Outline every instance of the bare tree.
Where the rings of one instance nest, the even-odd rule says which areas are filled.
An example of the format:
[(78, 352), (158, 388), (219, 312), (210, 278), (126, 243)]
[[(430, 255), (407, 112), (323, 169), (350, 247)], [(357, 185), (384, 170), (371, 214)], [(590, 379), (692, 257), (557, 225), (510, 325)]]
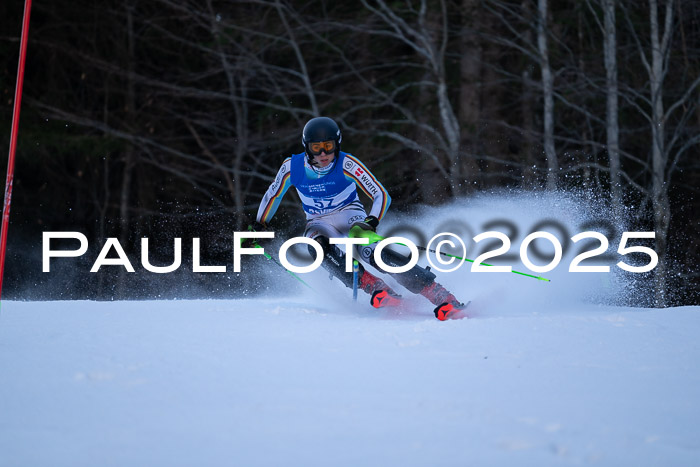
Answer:
[(479, 152), (479, 139), (481, 120), (482, 59), (483, 49), (479, 35), (480, 22), (483, 18), (479, 0), (461, 0), (461, 11), (463, 19), (459, 45), (460, 60), (459, 111), (460, 135), (460, 150), (463, 155), (462, 159), (464, 184), (464, 191), (475, 188), (473, 186), (479, 178), (479, 168), (476, 162), (476, 157)]
[[(534, 65), (529, 62), (522, 67), (520, 85), (522, 92), (520, 108), (522, 131), (522, 141), (520, 150), (523, 155), (524, 164), (523, 177), (523, 183), (525, 187), (532, 188), (537, 186), (536, 163), (534, 152), (535, 118), (535, 95), (537, 90), (533, 86), (533, 73)], [(523, 24), (524, 27), (522, 32), (523, 40), (527, 45), (533, 43), (532, 30), (529, 25)], [(522, 0), (521, 7), (524, 17), (533, 17), (530, 10), (531, 0)]]
[[(553, 42), (552, 31), (548, 26), (550, 13), (547, 0), (522, 0), (518, 2), (503, 0), (486, 0), (484, 6), (500, 27), (485, 33), (489, 41), (511, 51), (520, 57), (519, 68), (494, 64), (502, 77), (516, 85), (520, 93), (515, 97), (519, 105), (520, 122), (500, 123), (521, 133), (524, 141), (524, 165), (522, 169), (526, 185), (532, 185), (535, 181), (534, 167), (544, 165), (546, 169), (537, 169), (546, 175), (546, 187), (551, 190), (557, 189), (560, 167), (555, 141), (563, 139), (556, 135), (556, 121), (554, 117), (555, 100), (562, 101), (561, 93), (557, 93), (557, 85), (554, 78), (556, 71), (550, 60), (550, 42)], [(544, 157), (535, 157), (533, 148), (535, 141), (539, 142)], [(536, 81), (533, 71), (538, 69), (541, 74)], [(541, 97), (542, 105), (538, 106), (535, 102)], [(568, 105), (564, 99), (563, 104)]]
[[(639, 31), (631, 19), (628, 9), (624, 10), (629, 30), (636, 44), (640, 58), (649, 80), (648, 97), (635, 93), (636, 97), (645, 104), (636, 106), (638, 110), (648, 121), (651, 141), (649, 174), (651, 179), (651, 186), (646, 192), (651, 201), (656, 237), (656, 251), (660, 257), (654, 276), (655, 306), (660, 307), (666, 306), (668, 302), (667, 292), (668, 266), (667, 258), (669, 233), (672, 212), (669, 194), (671, 179), (678, 168), (679, 162), (692, 147), (700, 142), (700, 134), (695, 134), (688, 138), (685, 136), (688, 123), (692, 117), (698, 104), (696, 90), (700, 84), (700, 78), (696, 77), (681, 94), (675, 93), (675, 100), (667, 106), (665, 101), (666, 81), (669, 76), (669, 68), (672, 39), (674, 32), (674, 8), (675, 0), (666, 0), (662, 15), (659, 14), (659, 6), (656, 0), (649, 0), (648, 5), (649, 31), (649, 47), (645, 48)], [(670, 122), (676, 123), (671, 127)]]
[(548, 171), (547, 174), (547, 188), (551, 190), (556, 190), (559, 167), (554, 139), (554, 85), (552, 71), (550, 66), (547, 30), (547, 19), (548, 13), (547, 0), (538, 0), (537, 31), (537, 38), (544, 104), (543, 109), (544, 133), (544, 150), (547, 162)]
[[(433, 158), (448, 177), (452, 194), (458, 194), (463, 190), (464, 178), (460, 155), (460, 126), (449, 96), (445, 63), (449, 29), (448, 28), (447, 8), (444, 0), (438, 0), (439, 10), (432, 16), (427, 0), (420, 0), (417, 10), (410, 4), (406, 14), (407, 18), (402, 17), (395, 7), (391, 7), (383, 0), (377, 0), (371, 3), (367, 0), (362, 0), (363, 5), (379, 19), (383, 27), (365, 30), (370, 34), (392, 38), (409, 47), (418, 55), (431, 74), (431, 81), (423, 84), (433, 88), (439, 116), (439, 131), (431, 131), (432, 135), (438, 139), (437, 143), (443, 150), (444, 159), (437, 157), (432, 150)], [(405, 137), (393, 132), (388, 132), (387, 135), (405, 141)], [(413, 141), (412, 146), (424, 146), (420, 143)], [(412, 125), (420, 126), (418, 119)]]
[(603, 0), (602, 4), (604, 15), (604, 56), (606, 75), (606, 113), (607, 149), (609, 161), (611, 200), (615, 217), (621, 219), (622, 195), (620, 154), (619, 143), (618, 102), (617, 49), (616, 30), (615, 0)]

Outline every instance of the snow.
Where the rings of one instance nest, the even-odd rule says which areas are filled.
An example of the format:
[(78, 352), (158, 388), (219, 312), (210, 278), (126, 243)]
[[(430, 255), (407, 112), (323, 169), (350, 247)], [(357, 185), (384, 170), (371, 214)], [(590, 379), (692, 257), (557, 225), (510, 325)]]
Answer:
[(700, 376), (698, 372), (700, 307), (654, 310), (597, 306), (588, 309), (523, 313), (519, 316), (487, 316), (484, 309), (477, 318), (440, 322), (426, 314), (377, 311), (365, 305), (339, 302), (321, 307), (292, 298), (267, 300), (130, 302), (4, 302), (0, 330), (0, 466), (272, 465), (697, 465), (700, 461)]
[[(548, 283), (512, 274), (471, 273), (467, 269), (439, 275), (439, 280), (463, 299), (472, 299), (467, 318), (440, 322), (433, 317), (430, 304), (421, 297), (408, 297), (406, 308), (374, 310), (365, 298), (353, 304), (350, 292), (321, 272), (304, 277), (319, 293), (303, 290), (282, 271), (270, 271), (273, 292), (262, 298), (230, 300), (3, 302), (0, 312), (0, 466), (354, 466), (575, 465), (700, 466), (700, 306), (656, 309), (620, 305), (616, 298), (643, 295), (644, 289), (629, 275), (567, 272), (573, 249), (557, 269), (542, 275), (553, 280)], [(533, 198), (511, 208), (500, 197), (462, 207), (454, 205), (430, 211), (437, 222), (455, 215), (470, 219), (477, 231), (493, 212), (514, 218), (522, 231), (537, 220), (532, 212), (564, 219), (572, 236), (587, 211), (577, 214), (567, 200), (558, 200), (561, 212)], [(425, 212), (387, 219), (387, 227), (406, 219), (425, 220)]]

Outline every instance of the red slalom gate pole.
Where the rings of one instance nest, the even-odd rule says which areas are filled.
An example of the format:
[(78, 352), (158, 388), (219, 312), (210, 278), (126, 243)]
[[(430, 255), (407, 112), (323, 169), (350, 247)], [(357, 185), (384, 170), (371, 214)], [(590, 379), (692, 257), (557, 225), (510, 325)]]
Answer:
[(31, 0), (25, 0), (25, 4), (20, 45), (20, 52), (15, 93), (10, 144), (6, 182), (0, 236), (0, 298), (1, 298), (6, 254), (7, 238), (14, 173), (15, 158), (23, 85), (26, 56), (31, 5)]

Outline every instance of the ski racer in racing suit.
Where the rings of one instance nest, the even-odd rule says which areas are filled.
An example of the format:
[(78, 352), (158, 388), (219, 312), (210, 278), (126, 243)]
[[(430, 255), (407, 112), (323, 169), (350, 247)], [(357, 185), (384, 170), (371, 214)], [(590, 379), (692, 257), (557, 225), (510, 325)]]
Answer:
[[(347, 237), (352, 226), (359, 225), (362, 229), (375, 231), (379, 222), (385, 215), (391, 202), (389, 193), (370, 171), (354, 156), (340, 150), (341, 132), (335, 121), (326, 117), (318, 117), (310, 120), (304, 127), (302, 141), (305, 151), (285, 159), (274, 180), (263, 197), (252, 230), (265, 230), (276, 212), (283, 197), (290, 187), (294, 186), (300, 197), (307, 221), (304, 236), (314, 239), (322, 246), (324, 253), (323, 267), (347, 286), (352, 288), (352, 273), (345, 270), (345, 255), (339, 246), (329, 243), (329, 239)], [(430, 271), (417, 265), (406, 272), (392, 275), (398, 283), (413, 293), (421, 294), (439, 307), (434, 311), (439, 319), (446, 319), (453, 310), (464, 305), (435, 280), (435, 275)], [(358, 287), (372, 296), (371, 302), (374, 307), (397, 304), (400, 298), (384, 281), (369, 272), (360, 264)], [(357, 252), (361, 260), (380, 270), (374, 259), (375, 244), (357, 245)], [(402, 266), (408, 263), (409, 259), (398, 253), (385, 248), (382, 252), (382, 259), (387, 265)], [(368, 216), (358, 197), (357, 187), (374, 201)]]

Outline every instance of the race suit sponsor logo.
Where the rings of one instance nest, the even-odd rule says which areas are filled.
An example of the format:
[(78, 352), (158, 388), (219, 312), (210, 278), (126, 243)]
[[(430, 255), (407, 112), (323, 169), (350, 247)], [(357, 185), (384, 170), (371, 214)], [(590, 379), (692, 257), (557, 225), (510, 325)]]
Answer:
[(352, 216), (352, 217), (348, 219), (348, 225), (351, 225), (355, 223), (356, 222), (361, 221), (365, 218), (364, 217), (360, 215), (355, 215), (357, 216)]
[(287, 172), (287, 168), (286, 164), (282, 165), (282, 166), (269, 190), (269, 191), (274, 192), (273, 193), (277, 191), (283, 179), (286, 172)]
[(370, 194), (374, 197), (377, 196), (378, 191), (377, 187), (374, 183), (371, 178), (364, 174), (360, 179), (363, 184), (367, 189)]

